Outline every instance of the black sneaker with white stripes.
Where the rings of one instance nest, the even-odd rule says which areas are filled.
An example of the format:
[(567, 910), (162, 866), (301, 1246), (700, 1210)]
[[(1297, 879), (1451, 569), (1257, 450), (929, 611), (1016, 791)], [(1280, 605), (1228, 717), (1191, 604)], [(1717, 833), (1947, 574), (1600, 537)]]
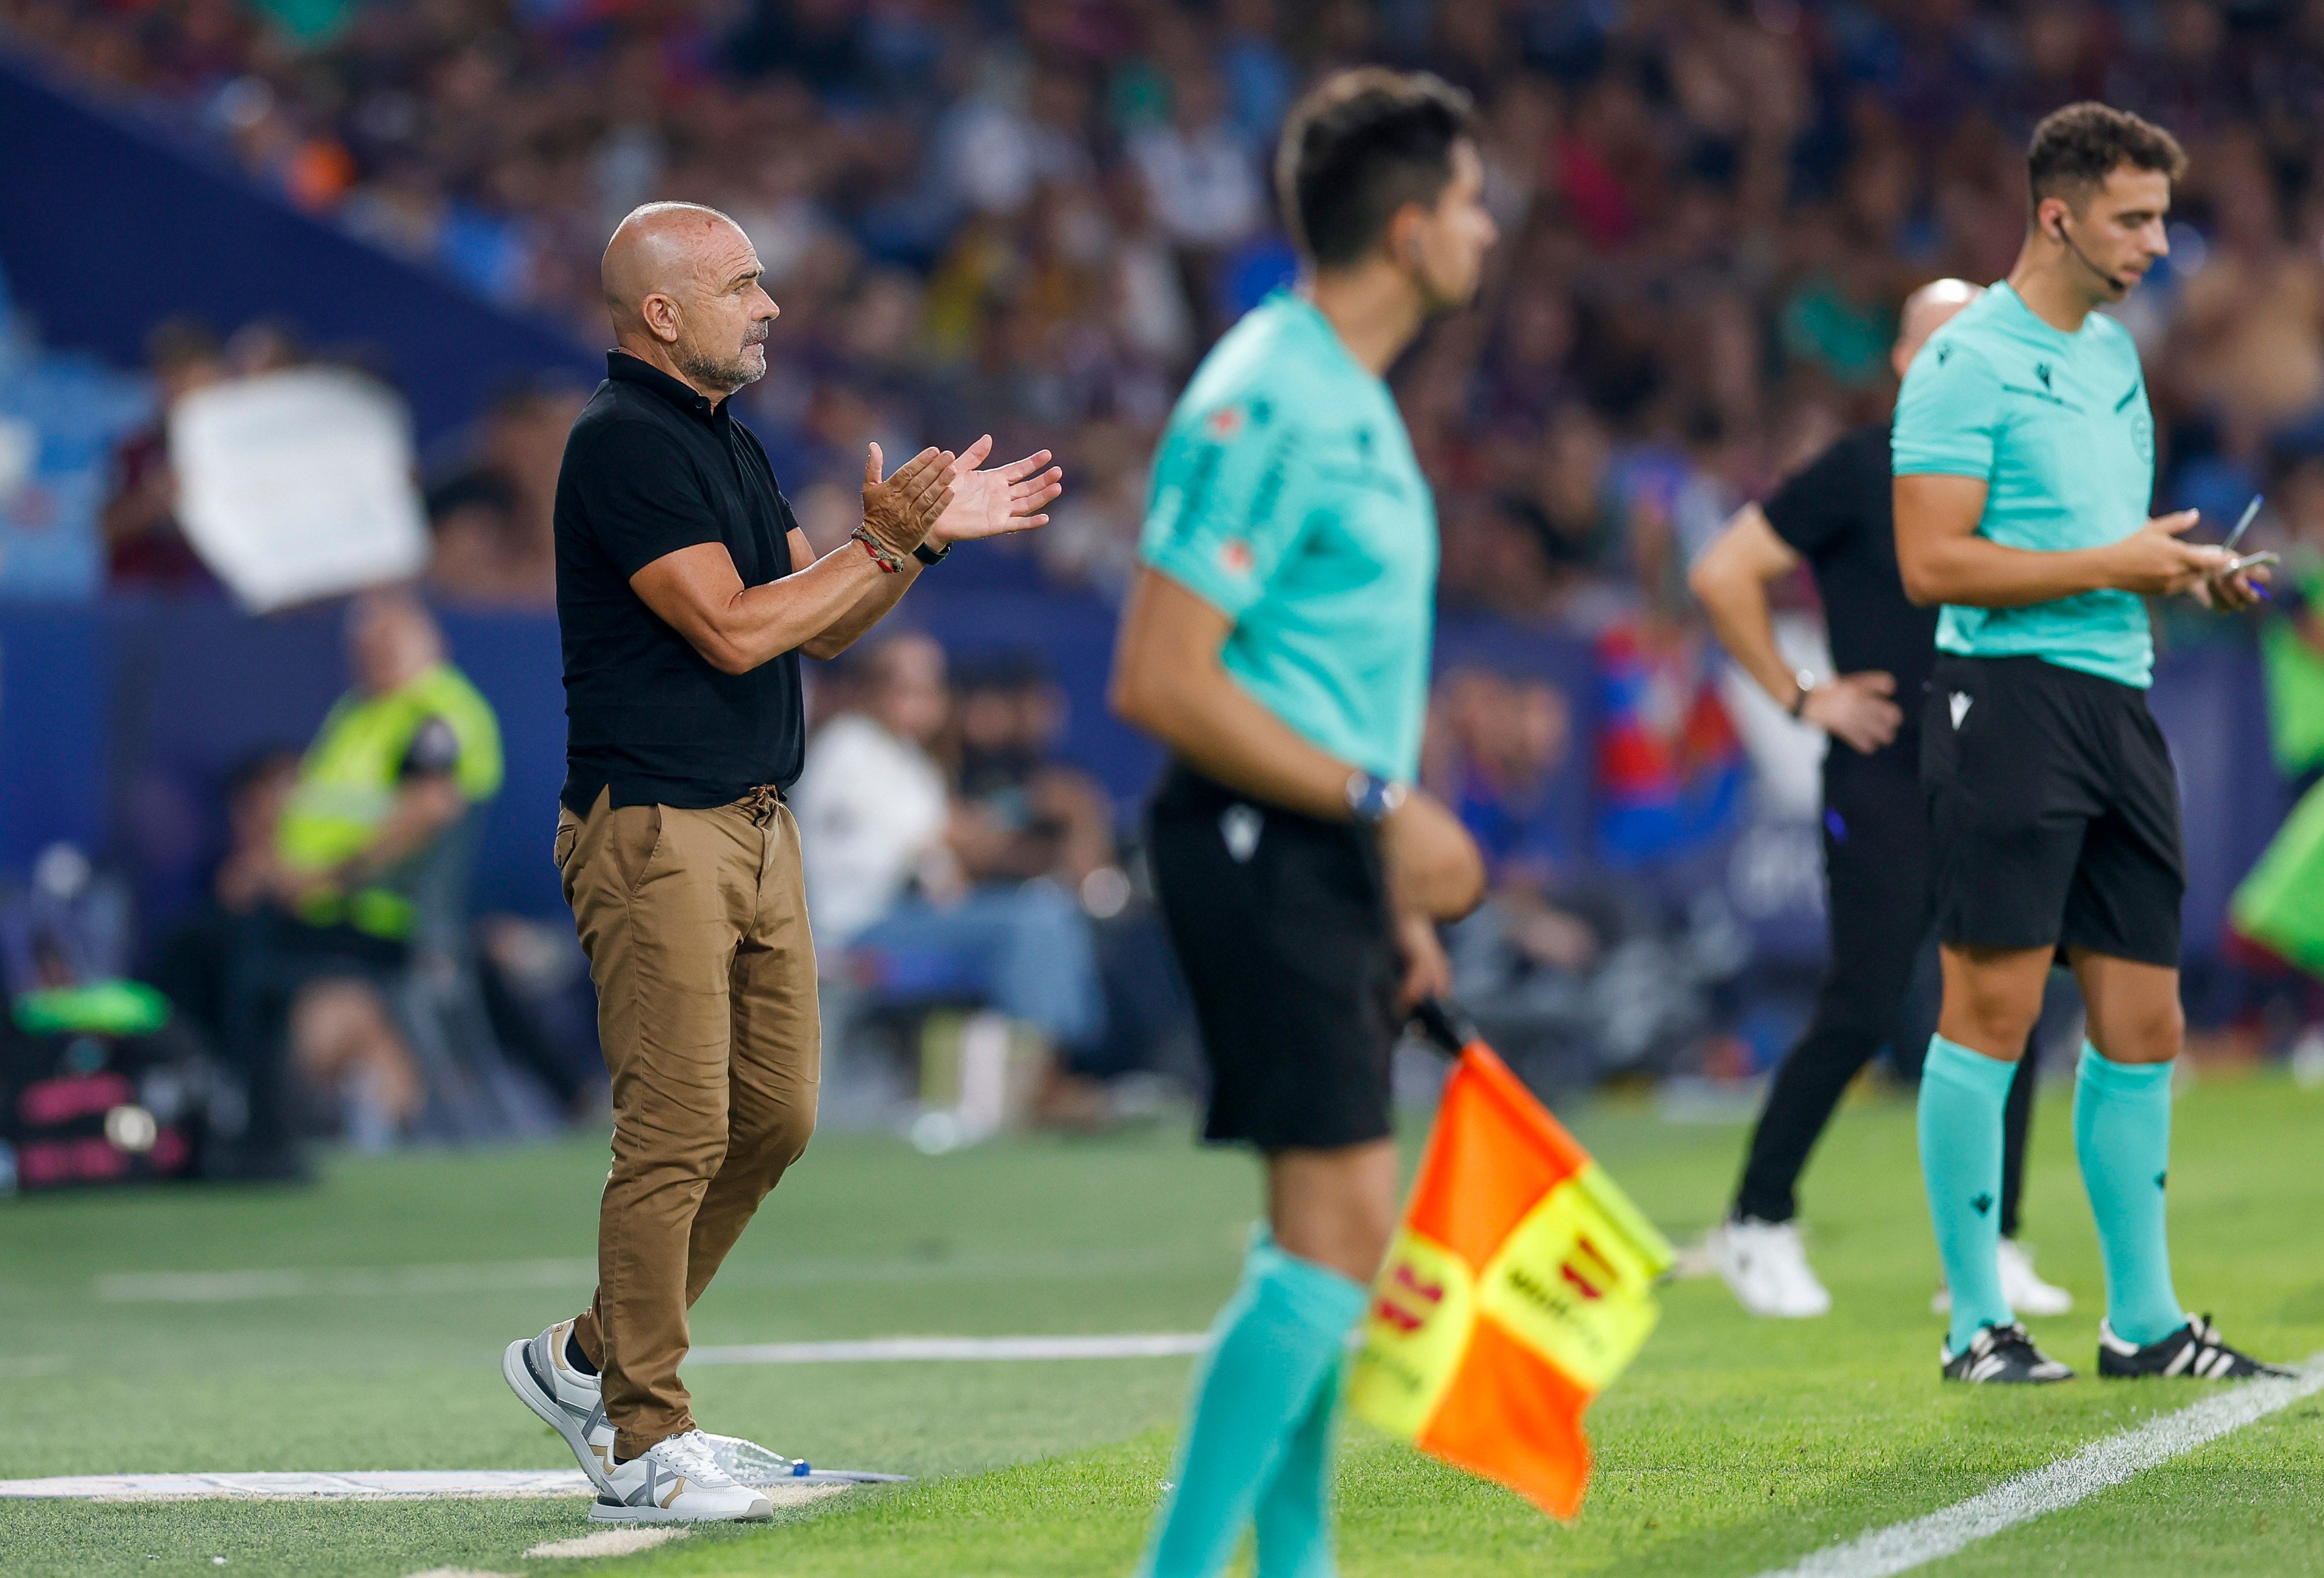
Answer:
[(2098, 1373), (2103, 1378), (2126, 1379), (2184, 1376), (2212, 1380), (2292, 1376), (2293, 1370), (2261, 1361), (2226, 1344), (2208, 1315), (2190, 1317), (2187, 1324), (2155, 1343), (2141, 1346), (2116, 1337), (2107, 1324), (2101, 1322), (2098, 1352)]
[(1957, 1355), (1940, 1350), (1944, 1380), (1983, 1384), (2043, 1384), (2071, 1380), (2075, 1372), (2068, 1366), (2046, 1355), (2034, 1346), (2023, 1324), (2014, 1323), (2006, 1326), (1989, 1325), (1981, 1328), (1969, 1345)]

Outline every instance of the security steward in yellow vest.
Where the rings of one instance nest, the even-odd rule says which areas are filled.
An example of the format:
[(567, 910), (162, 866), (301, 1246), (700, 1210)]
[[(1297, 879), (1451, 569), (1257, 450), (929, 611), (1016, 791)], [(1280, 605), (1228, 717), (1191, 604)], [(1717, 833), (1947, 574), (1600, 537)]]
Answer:
[(408, 594), (370, 594), (351, 609), (348, 635), (356, 684), (330, 711), (305, 757), (279, 827), (278, 854), (289, 877), (290, 913), (311, 928), (347, 928), (382, 949), (348, 938), (352, 953), (381, 962), (400, 955), (421, 919), (421, 887), (438, 841), (474, 807), (493, 797), (502, 785), (503, 764), (498, 724), (488, 703), (446, 658), (440, 634), (428, 611)]
[(407, 592), (378, 592), (357, 598), (349, 610), (346, 643), (355, 684), (331, 709), (304, 758), (275, 830), (274, 900), (238, 923), (225, 971), (223, 1028), (229, 1055), (248, 1081), (249, 1117), (241, 1169), (249, 1176), (299, 1177), (305, 1170), (296, 1145), (293, 1088), (286, 1046), (290, 1004), (306, 983), (334, 976), (382, 977), (403, 969), (430, 921), (448, 928), (461, 921), (458, 824), (501, 787), (503, 768), (498, 724), (488, 704), (447, 660), (440, 633), (427, 609)]

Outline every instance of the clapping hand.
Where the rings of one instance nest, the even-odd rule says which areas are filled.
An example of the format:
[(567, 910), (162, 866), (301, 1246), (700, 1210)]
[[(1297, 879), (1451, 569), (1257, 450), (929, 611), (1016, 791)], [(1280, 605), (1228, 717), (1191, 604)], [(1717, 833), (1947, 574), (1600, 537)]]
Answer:
[(881, 474), (884, 456), (876, 441), (869, 446), (862, 492), (863, 528), (894, 556), (908, 555), (922, 542), (940, 516), (955, 500), (954, 482), (955, 457), (933, 448), (925, 449), (883, 480)]
[(987, 434), (970, 446), (958, 458), (949, 505), (940, 513), (929, 536), (939, 547), (1038, 528), (1048, 522), (1046, 507), (1062, 493), (1062, 469), (1050, 465), (1051, 452), (1043, 450), (1006, 465), (977, 470), (992, 448), (993, 439)]

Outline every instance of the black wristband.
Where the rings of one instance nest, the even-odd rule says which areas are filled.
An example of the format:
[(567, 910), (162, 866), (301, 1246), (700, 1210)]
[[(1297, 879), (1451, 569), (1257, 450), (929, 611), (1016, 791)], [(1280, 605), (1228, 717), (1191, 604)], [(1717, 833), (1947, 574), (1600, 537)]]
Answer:
[(940, 549), (932, 552), (924, 541), (913, 547), (913, 556), (924, 566), (934, 566), (941, 562), (948, 556), (951, 545), (947, 544)]

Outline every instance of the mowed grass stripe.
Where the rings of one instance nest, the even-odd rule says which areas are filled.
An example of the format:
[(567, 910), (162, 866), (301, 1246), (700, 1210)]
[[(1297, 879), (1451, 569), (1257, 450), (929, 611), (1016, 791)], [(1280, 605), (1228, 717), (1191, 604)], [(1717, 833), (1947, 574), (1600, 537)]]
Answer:
[(1932, 1514), (1867, 1534), (1844, 1545), (1829, 1547), (1792, 1566), (1761, 1574), (1759, 1578), (1886, 1578), (1914, 1570), (2018, 1525), (2066, 1508), (2324, 1389), (2324, 1352), (2312, 1357), (2298, 1377), (2249, 1380), (2186, 1408), (2093, 1443), (2070, 1457)]

